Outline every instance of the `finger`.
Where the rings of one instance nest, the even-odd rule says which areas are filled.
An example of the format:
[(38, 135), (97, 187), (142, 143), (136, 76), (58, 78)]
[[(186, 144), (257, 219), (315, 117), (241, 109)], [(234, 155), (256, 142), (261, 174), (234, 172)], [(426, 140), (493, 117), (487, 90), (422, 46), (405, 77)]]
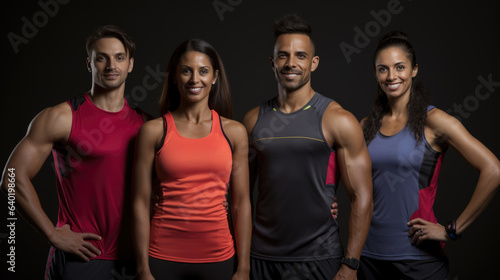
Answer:
[(102, 240), (101, 236), (98, 235), (93, 233), (81, 233), (81, 237), (84, 239)]
[(408, 222), (408, 226), (412, 226), (418, 224), (426, 224), (427, 222), (427, 221), (421, 218), (418, 218), (411, 220)]
[(88, 259), (82, 252), (77, 250), (77, 251), (73, 253), (82, 259), (87, 262), (89, 261), (89, 257)]
[(424, 229), (418, 229), (420, 230), (415, 231), (412, 239), (412, 244), (418, 244), (416, 245), (420, 244), (421, 241), (419, 241), (423, 236), (424, 235), (423, 230)]
[(416, 231), (419, 229), (414, 226), (412, 226), (409, 231), (408, 234), (408, 236), (413, 236)]
[(88, 249), (84, 247), (81, 247), (79, 250), (84, 256), (88, 258), (92, 258), (97, 256), (97, 254), (95, 254)]
[(416, 243), (417, 246), (421, 244), (420, 243), (426, 239), (426, 236), (423, 231), (420, 231), (420, 233)]
[(91, 252), (96, 255), (100, 255), (101, 253), (101, 251), (96, 248), (92, 243), (88, 242), (85, 242), (81, 245), (88, 251), (92, 251)]

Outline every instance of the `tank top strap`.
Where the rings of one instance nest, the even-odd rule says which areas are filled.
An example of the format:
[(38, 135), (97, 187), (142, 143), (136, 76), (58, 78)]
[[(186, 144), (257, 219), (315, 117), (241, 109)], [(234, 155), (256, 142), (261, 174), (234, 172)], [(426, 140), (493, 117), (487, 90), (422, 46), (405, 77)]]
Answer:
[(316, 109), (319, 113), (322, 116), (331, 102), (335, 101), (334, 100), (330, 98), (316, 92), (314, 97), (313, 98), (310, 102), (310, 104), (311, 106), (316, 108)]
[(215, 133), (220, 134), (222, 133), (221, 122), (221, 120), (218, 113), (215, 110), (211, 109), (212, 115), (212, 129), (211, 133)]

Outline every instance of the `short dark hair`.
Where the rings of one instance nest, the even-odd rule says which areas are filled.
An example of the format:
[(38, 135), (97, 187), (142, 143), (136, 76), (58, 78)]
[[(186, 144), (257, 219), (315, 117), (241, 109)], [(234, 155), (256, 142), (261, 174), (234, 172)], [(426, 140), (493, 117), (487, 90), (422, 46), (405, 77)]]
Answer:
[(87, 53), (89, 57), (91, 56), (92, 48), (96, 41), (102, 38), (115, 38), (121, 41), (124, 46), (129, 54), (129, 58), (133, 57), (135, 50), (135, 43), (133, 39), (119, 27), (114, 25), (104, 25), (106, 26), (101, 26), (92, 34), (88, 37), (86, 43), (86, 47)]
[(309, 37), (314, 49), (315, 49), (314, 42), (312, 36), (312, 30), (309, 24), (303, 17), (298, 14), (294, 13), (295, 14), (287, 14), (281, 17), (274, 22), (274, 32), (276, 40), (280, 35), (287, 34), (303, 34)]

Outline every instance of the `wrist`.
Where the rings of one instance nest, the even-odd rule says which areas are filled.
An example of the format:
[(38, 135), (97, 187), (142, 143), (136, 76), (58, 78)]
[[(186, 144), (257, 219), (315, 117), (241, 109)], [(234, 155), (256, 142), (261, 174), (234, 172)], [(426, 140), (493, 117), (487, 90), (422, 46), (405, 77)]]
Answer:
[(341, 264), (342, 264), (348, 267), (353, 270), (358, 270), (358, 269), (360, 265), (360, 260), (356, 258), (347, 258), (343, 257), (341, 260)]
[(451, 220), (450, 223), (449, 221), (445, 227), (446, 234), (449, 239), (453, 241), (460, 239), (462, 236), (456, 232), (456, 222), (455, 220)]
[(238, 264), (237, 268), (237, 272), (249, 274), (250, 272), (250, 265)]

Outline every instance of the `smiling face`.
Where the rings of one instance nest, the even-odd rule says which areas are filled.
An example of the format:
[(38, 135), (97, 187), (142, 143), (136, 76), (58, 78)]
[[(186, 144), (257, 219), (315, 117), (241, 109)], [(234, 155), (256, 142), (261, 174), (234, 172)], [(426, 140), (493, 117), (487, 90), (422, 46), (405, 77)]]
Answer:
[(416, 76), (418, 71), (418, 65), (412, 66), (411, 61), (405, 51), (401, 47), (393, 46), (381, 50), (376, 57), (375, 62), (375, 75), (380, 87), (386, 94), (389, 99), (404, 96), (409, 96), (410, 91), (412, 84), (412, 78)]
[(303, 34), (281, 34), (276, 41), (274, 51), (274, 55), (271, 59), (271, 64), (274, 71), (276, 79), (281, 87), (282, 87), (288, 91), (293, 91), (301, 88), (310, 82), (311, 73), (317, 68), (319, 61), (319, 57), (314, 56), (314, 48), (313, 44), (308, 36)]
[(181, 97), (182, 102), (186, 102), (193, 103), (202, 101), (206, 101), (208, 104), (208, 99), (212, 86), (217, 79), (218, 74), (218, 70), (214, 70), (210, 60), (208, 56), (200, 52), (192, 51), (188, 51), (182, 55), (176, 70), (175, 80)]
[(124, 83), (128, 75), (133, 69), (133, 58), (129, 58), (128, 53), (121, 41), (115, 38), (101, 38), (94, 43), (92, 48), (91, 55), (87, 60), (87, 66), (92, 73), (93, 84), (105, 89), (115, 89), (124, 86)]

